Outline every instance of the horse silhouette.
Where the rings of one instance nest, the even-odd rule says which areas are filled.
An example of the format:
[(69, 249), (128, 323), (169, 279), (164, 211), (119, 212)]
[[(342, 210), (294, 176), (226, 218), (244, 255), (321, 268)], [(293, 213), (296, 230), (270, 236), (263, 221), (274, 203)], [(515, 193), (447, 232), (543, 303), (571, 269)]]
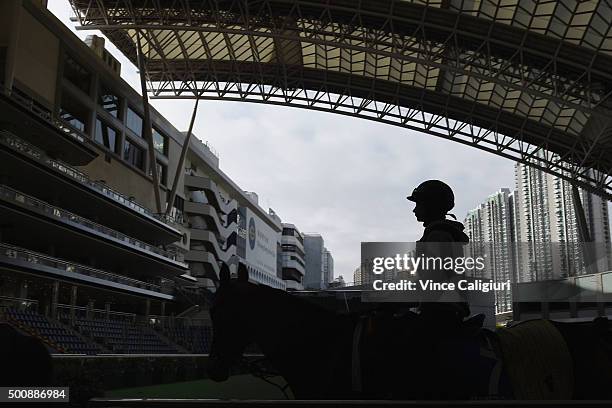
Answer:
[[(514, 399), (513, 384), (503, 370), (493, 380), (497, 365), (504, 357), (498, 349), (495, 357), (482, 357), (482, 345), (495, 340), (495, 333), (467, 323), (459, 333), (445, 333), (441, 330), (431, 331), (415, 314), (407, 313), (399, 315), (386, 311), (367, 319), (357, 315), (336, 313), (283, 291), (250, 283), (245, 267), (239, 273), (238, 279), (230, 279), (228, 272), (223, 273), (210, 310), (213, 326), (213, 339), (207, 374), (213, 381), (226, 381), (234, 365), (241, 361), (245, 347), (255, 343), (269, 362), (286, 380), (296, 399)], [(609, 340), (604, 341), (601, 333), (610, 333), (606, 319), (596, 324), (553, 323), (570, 349), (573, 362), (572, 391), (565, 394), (572, 398), (585, 399), (612, 399), (611, 384), (612, 355)], [(544, 378), (543, 386), (553, 389), (552, 378)], [(495, 381), (495, 392), (490, 390)]]

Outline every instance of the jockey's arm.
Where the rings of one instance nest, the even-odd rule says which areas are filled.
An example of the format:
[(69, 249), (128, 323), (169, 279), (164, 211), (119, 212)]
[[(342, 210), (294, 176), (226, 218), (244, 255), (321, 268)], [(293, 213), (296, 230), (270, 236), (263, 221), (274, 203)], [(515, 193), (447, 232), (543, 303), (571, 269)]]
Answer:
[[(443, 259), (452, 255), (452, 251), (450, 251), (451, 243), (455, 241), (450, 233), (443, 231), (433, 231), (427, 235), (427, 241), (423, 243), (425, 250), (423, 254), (426, 257), (439, 258)], [(434, 268), (430, 268), (426, 270), (419, 270), (418, 276), (422, 279), (431, 279), (435, 281), (446, 281), (448, 277), (448, 273), (442, 269)]]

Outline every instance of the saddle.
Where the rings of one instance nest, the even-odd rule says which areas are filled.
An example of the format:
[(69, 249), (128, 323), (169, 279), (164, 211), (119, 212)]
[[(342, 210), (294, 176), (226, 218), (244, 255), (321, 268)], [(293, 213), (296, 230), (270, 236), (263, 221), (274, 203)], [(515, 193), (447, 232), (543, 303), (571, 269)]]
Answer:
[[(508, 379), (503, 369), (501, 354), (494, 333), (482, 328), (485, 315), (475, 315), (463, 321), (456, 327), (448, 328), (442, 327), (435, 330), (417, 314), (410, 312), (390, 315), (386, 313), (372, 313), (361, 317), (356, 329), (353, 345), (353, 391), (369, 388), (367, 382), (362, 379), (369, 376), (368, 370), (376, 370), (389, 372), (388, 377), (399, 377), (399, 379), (387, 378), (369, 386), (375, 391), (379, 388), (390, 387), (394, 389), (393, 393), (381, 396), (385, 397), (408, 399), (471, 399), (475, 398), (490, 399), (510, 398), (512, 394)], [(391, 356), (393, 367), (379, 363), (368, 363), (367, 359), (379, 359)], [(395, 382), (395, 385), (384, 384), (385, 381)], [(369, 378), (370, 382), (378, 380)], [(382, 395), (374, 394), (374, 398)], [(356, 372), (355, 368), (362, 371)]]

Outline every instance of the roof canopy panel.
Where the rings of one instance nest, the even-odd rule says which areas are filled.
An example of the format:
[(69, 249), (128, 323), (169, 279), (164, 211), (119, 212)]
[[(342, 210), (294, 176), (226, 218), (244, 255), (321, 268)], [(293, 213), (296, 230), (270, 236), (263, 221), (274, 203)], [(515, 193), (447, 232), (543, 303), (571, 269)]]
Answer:
[[(465, 135), (465, 143), (522, 161), (537, 160), (546, 170), (561, 166), (572, 176), (586, 177), (585, 167), (596, 170), (587, 182), (609, 190), (612, 167), (612, 0), (579, 2), (574, 0), (553, 1), (461, 0), (425, 1), (389, 0), (354, 1), (350, 0), (262, 0), (70, 0), (82, 27), (101, 30), (135, 63), (138, 42), (145, 58), (146, 70), (153, 94), (163, 97), (193, 97), (241, 100), (292, 105), (331, 111), (351, 107), (345, 114), (363, 116), (370, 112), (370, 119), (388, 121), (394, 114), (398, 125), (410, 127), (418, 122), (421, 130), (433, 134), (433, 127), (445, 130), (447, 138)], [(543, 149), (555, 153), (556, 159), (541, 161), (534, 152)], [(449, 120), (470, 126), (459, 131), (449, 127)], [(428, 113), (418, 121), (406, 112)], [(322, 107), (319, 94), (327, 94), (327, 100)], [(448, 123), (443, 127), (436, 118), (443, 118)]]

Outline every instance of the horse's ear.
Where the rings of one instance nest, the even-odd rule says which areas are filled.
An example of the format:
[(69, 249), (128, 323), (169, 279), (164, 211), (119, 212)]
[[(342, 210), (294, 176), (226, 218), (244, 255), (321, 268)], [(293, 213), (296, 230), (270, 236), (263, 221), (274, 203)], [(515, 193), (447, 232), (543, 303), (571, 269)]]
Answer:
[(230, 279), (230, 271), (228, 266), (226, 265), (228, 264), (223, 263), (219, 275), (219, 279), (221, 284), (228, 282)]
[(240, 263), (238, 269), (238, 280), (244, 282), (248, 282), (249, 279), (249, 275), (247, 267), (244, 263)]

